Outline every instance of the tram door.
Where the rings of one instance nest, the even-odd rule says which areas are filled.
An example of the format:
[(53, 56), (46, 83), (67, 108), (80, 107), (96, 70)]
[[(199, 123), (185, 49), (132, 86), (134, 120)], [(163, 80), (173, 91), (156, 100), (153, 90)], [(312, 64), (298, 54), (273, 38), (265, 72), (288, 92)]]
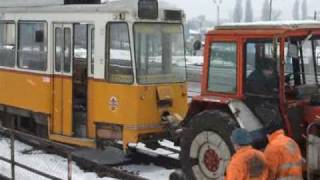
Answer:
[(73, 107), (72, 98), (72, 80), (73, 82), (72, 74), (73, 40), (73, 24), (54, 24), (54, 42), (53, 47), (54, 57), (53, 68), (54, 66), (53, 89), (53, 114), (52, 133), (54, 134), (66, 136), (73, 136), (72, 123), (72, 113)]
[(88, 69), (91, 64), (87, 63), (92, 60), (92, 56), (88, 54), (92, 54), (93, 39), (92, 30), (94, 25), (76, 23), (74, 24), (54, 24), (54, 88), (53, 99), (54, 103), (53, 124), (53, 133), (59, 135), (76, 137), (81, 138), (87, 138), (87, 128), (88, 120), (87, 122), (88, 104), (87, 102), (88, 98)]
[(87, 122), (88, 112), (88, 76), (89, 62), (88, 64), (89, 59), (89, 55), (91, 48), (89, 48), (90, 42), (92, 38), (90, 38), (91, 33), (88, 33), (91, 25), (85, 24), (80, 24), (78, 23), (73, 26), (74, 37), (73, 41), (74, 45), (73, 58), (73, 73), (72, 71), (73, 78), (72, 85), (73, 89), (72, 94), (73, 92), (73, 104), (72, 109), (73, 115), (72, 120), (73, 136), (83, 138), (87, 137), (87, 128), (88, 120)]

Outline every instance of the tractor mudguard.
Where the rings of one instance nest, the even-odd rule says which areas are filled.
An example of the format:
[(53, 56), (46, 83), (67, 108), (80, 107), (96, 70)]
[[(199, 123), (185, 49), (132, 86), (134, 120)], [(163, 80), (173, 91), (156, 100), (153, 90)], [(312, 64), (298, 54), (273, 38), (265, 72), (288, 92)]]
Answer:
[(229, 102), (228, 105), (230, 109), (237, 121), (241, 128), (243, 128), (251, 132), (263, 129), (263, 125), (262, 124), (259, 120), (253, 113), (242, 101), (237, 100), (233, 100)]
[(265, 134), (263, 125), (261, 122), (245, 103), (240, 100), (230, 98), (212, 97), (204, 97), (198, 96), (200, 97), (194, 97), (189, 109), (188, 115), (186, 117), (180, 124), (183, 127), (187, 127), (190, 123), (191, 119), (197, 114), (209, 109), (214, 110), (220, 109), (224, 111), (227, 111), (232, 114), (235, 120), (240, 127), (248, 130), (254, 139), (254, 141), (260, 141), (266, 138), (266, 134)]
[(227, 98), (212, 96), (194, 96), (190, 105), (186, 116), (182, 122), (181, 121), (181, 126), (183, 127), (187, 127), (190, 123), (191, 119), (196, 115), (206, 110), (213, 110), (222, 109), (227, 111), (229, 110), (228, 105), (228, 104), (231, 99), (232, 98)]
[(253, 139), (253, 145), (257, 148), (263, 148), (266, 144), (267, 140), (266, 137), (267, 137), (262, 124), (260, 121), (247, 106), (242, 101), (238, 100), (233, 100), (228, 103), (228, 106), (230, 110), (231, 111), (240, 127), (245, 129), (249, 131)]

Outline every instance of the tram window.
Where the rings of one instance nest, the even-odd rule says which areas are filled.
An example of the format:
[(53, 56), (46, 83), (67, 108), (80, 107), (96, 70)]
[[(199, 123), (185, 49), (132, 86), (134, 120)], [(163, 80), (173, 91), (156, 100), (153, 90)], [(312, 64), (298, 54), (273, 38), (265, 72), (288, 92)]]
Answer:
[(137, 81), (142, 84), (167, 83), (171, 83), (186, 82), (186, 67), (184, 55), (185, 52), (183, 34), (183, 28), (182, 24), (175, 24), (153, 23), (134, 23), (135, 47), (135, 55), (137, 71)]
[(132, 61), (131, 56), (130, 47), (129, 34), (128, 25), (125, 23), (109, 23), (107, 28), (108, 32), (108, 56), (109, 64), (108, 62), (109, 67), (107, 69), (109, 70), (107, 74), (108, 74), (108, 80), (112, 82), (121, 83), (132, 83), (133, 81)]
[(94, 47), (95, 43), (94, 45), (95, 41), (95, 29), (93, 29), (95, 28), (91, 29), (91, 63), (90, 61), (91, 65), (91, 74), (94, 74), (94, 51), (95, 45)]
[(56, 72), (60, 72), (61, 70), (61, 63), (63, 60), (64, 41), (63, 30), (62, 28), (56, 28), (55, 33), (55, 70)]
[(1, 56), (0, 62), (0, 66), (10, 67), (14, 67), (15, 63), (15, 43), (16, 39), (15, 34), (15, 24), (11, 23), (1, 23), (0, 21), (0, 58)]
[(88, 39), (88, 35), (87, 37), (88, 31), (88, 25), (84, 24), (75, 24), (74, 27), (74, 55), (75, 59), (81, 60), (82, 59), (87, 59), (87, 55)]
[(69, 28), (65, 28), (64, 33), (64, 42), (65, 40), (64, 45), (65, 45), (64, 50), (64, 72), (69, 73), (71, 69), (71, 40), (72, 36), (71, 38), (71, 29)]
[(45, 71), (47, 68), (47, 32), (46, 25), (45, 23), (37, 22), (19, 22), (19, 27), (18, 34), (19, 32), (18, 41), (18, 46), (19, 44), (18, 53), (18, 64), (20, 68), (34, 70)]

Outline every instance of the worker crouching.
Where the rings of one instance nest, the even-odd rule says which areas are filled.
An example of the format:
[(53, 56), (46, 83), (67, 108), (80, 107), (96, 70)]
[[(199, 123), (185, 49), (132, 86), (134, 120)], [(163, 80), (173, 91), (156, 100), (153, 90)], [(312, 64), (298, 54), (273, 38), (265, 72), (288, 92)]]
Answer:
[(225, 179), (228, 180), (268, 180), (268, 169), (267, 165), (266, 160), (263, 153), (259, 151), (254, 149), (251, 145), (252, 139), (249, 133), (246, 130), (238, 128), (240, 129), (236, 129), (232, 132), (231, 139), (234, 145), (236, 152), (233, 156), (231, 160), (227, 169), (227, 174)]

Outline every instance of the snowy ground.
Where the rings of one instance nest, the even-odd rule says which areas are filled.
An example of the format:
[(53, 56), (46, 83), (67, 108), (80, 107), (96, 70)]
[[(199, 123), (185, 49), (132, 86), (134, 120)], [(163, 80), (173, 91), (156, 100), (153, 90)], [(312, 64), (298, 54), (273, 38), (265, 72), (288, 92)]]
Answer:
[[(38, 150), (32, 151), (32, 147), (17, 141), (15, 141), (15, 160), (20, 163), (36, 169), (49, 174), (63, 179), (67, 179), (67, 159), (56, 155), (47, 154), (42, 151)], [(78, 166), (73, 163), (72, 168), (72, 178), (77, 180), (98, 179), (96, 173), (87, 173), (82, 171)], [(30, 180), (39, 179), (39, 180), (46, 179), (39, 176), (26, 171), (20, 168), (16, 167), (16, 179), (26, 180)], [(0, 156), (10, 159), (10, 143), (9, 139), (5, 138), (0, 138)], [(7, 177), (11, 177), (11, 169), (9, 164), (0, 160), (0, 173)], [(106, 180), (110, 180), (113, 178), (100, 178)]]
[[(49, 154), (39, 150), (33, 150), (32, 147), (17, 141), (15, 143), (15, 151), (16, 161), (23, 164), (49, 174), (63, 179), (67, 179), (67, 159), (60, 156)], [(170, 170), (150, 164), (151, 165), (131, 165), (120, 167), (119, 168), (127, 170), (131, 172), (135, 172), (141, 176), (153, 180), (164, 179), (168, 179), (170, 173), (174, 170)], [(94, 173), (85, 172), (82, 170), (73, 162), (72, 169), (72, 179), (79, 180), (112, 180), (112, 178), (98, 178), (96, 174)], [(46, 179), (39, 176), (26, 171), (17, 167), (16, 168), (16, 180), (29, 180), (40, 179), (38, 180)], [(0, 138), (0, 156), (10, 159), (10, 145), (9, 139), (5, 138)], [(10, 177), (11, 175), (10, 165), (6, 162), (0, 161), (0, 173), (5, 176)], [(143, 148), (141, 144), (139, 146)]]

